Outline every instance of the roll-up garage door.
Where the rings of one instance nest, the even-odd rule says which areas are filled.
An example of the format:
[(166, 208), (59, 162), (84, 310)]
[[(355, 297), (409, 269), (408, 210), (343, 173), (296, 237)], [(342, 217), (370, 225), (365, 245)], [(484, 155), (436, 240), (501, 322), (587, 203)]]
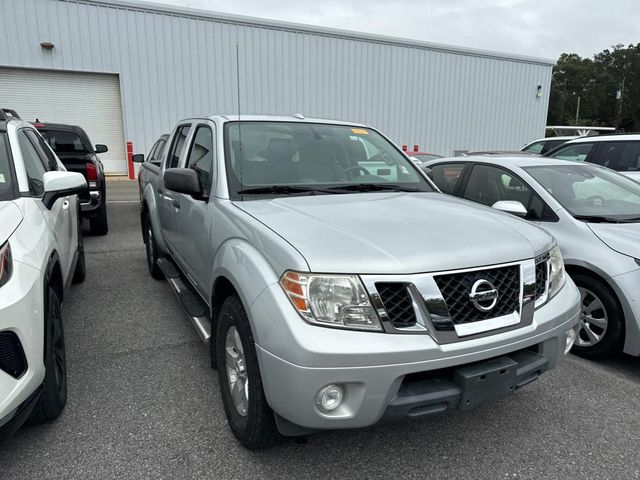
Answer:
[(110, 151), (99, 155), (104, 165), (105, 171), (110, 174), (125, 174), (127, 166), (119, 79), (117, 75), (45, 70), (14, 69), (0, 67), (0, 107), (15, 109), (24, 120), (33, 121), (37, 118), (42, 122), (61, 123), (81, 126), (94, 144), (106, 144)]

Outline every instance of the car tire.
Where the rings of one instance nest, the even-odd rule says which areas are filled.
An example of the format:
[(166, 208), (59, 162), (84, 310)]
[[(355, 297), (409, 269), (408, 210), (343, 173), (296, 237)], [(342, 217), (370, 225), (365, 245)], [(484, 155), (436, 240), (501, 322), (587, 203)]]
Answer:
[(90, 218), (90, 231), (92, 235), (106, 235), (108, 232), (108, 225), (107, 210), (106, 203), (103, 203), (101, 207), (97, 210), (97, 214), (95, 218)]
[(77, 247), (78, 256), (77, 261), (72, 280), (72, 283), (75, 284), (81, 283), (85, 280), (86, 276), (86, 269), (85, 256), (84, 241), (82, 233), (79, 227), (78, 229), (78, 249)]
[(616, 353), (621, 350), (624, 339), (625, 328), (624, 323), (624, 314), (616, 297), (609, 287), (598, 280), (586, 275), (575, 274), (571, 276), (581, 293), (581, 313), (580, 328), (572, 352), (586, 358), (593, 358), (604, 357)]
[(58, 417), (66, 405), (67, 395), (66, 355), (65, 351), (64, 332), (61, 303), (54, 289), (49, 286), (46, 307), (44, 354), (45, 375), (40, 396), (29, 418), (29, 423), (38, 424), (53, 420)]
[(149, 217), (145, 216), (144, 224), (145, 232), (145, 244), (147, 261), (147, 265), (151, 276), (155, 279), (160, 280), (164, 279), (164, 276), (158, 264), (159, 254), (159, 250), (157, 245)]
[[(219, 384), (227, 420), (234, 435), (242, 445), (251, 450), (263, 449), (279, 443), (283, 438), (278, 432), (273, 412), (266, 401), (253, 337), (246, 312), (239, 297), (234, 295), (227, 297), (220, 309), (217, 323), (216, 350)], [(232, 387), (233, 377), (236, 381)]]

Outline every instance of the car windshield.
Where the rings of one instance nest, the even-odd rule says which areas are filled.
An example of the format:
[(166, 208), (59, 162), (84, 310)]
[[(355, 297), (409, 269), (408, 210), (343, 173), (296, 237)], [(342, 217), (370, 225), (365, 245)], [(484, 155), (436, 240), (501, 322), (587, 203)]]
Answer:
[(0, 200), (7, 200), (13, 198), (12, 178), (7, 136), (3, 133), (0, 133)]
[(56, 154), (62, 155), (69, 154), (86, 154), (91, 153), (85, 146), (80, 135), (74, 132), (61, 130), (40, 130), (41, 134)]
[(573, 216), (582, 220), (598, 222), (633, 222), (640, 221), (640, 184), (622, 175), (608, 169), (588, 164), (578, 164), (574, 165), (554, 165), (525, 167), (524, 169), (548, 191)]
[(229, 191), (232, 198), (247, 195), (331, 194), (371, 191), (433, 191), (429, 184), (405, 156), (380, 134), (368, 128), (328, 124), (289, 122), (247, 122), (230, 122), (225, 127), (224, 138)]

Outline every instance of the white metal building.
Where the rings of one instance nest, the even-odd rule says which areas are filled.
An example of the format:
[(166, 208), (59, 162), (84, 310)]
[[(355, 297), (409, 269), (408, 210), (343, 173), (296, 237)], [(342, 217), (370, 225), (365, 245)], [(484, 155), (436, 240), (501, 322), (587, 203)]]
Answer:
[(109, 173), (126, 173), (125, 141), (133, 141), (135, 152), (146, 152), (158, 136), (170, 130), (180, 118), (202, 114), (238, 112), (237, 70), (239, 66), (240, 104), (242, 113), (300, 114), (367, 123), (379, 128), (399, 144), (419, 144), (424, 150), (448, 155), (459, 149), (514, 149), (544, 134), (553, 61), (346, 31), (121, 0), (0, 0), (0, 105), (16, 109), (24, 119), (83, 125), (93, 142), (107, 144), (111, 151), (101, 156)]

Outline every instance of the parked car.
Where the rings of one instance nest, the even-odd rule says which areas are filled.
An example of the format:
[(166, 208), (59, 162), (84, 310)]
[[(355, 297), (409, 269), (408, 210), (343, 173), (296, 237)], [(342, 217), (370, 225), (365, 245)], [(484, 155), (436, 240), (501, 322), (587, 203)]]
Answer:
[(580, 138), (576, 136), (557, 136), (553, 137), (548, 137), (541, 139), (536, 140), (529, 143), (522, 147), (521, 151), (526, 153), (537, 154), (543, 155), (562, 145), (571, 140), (578, 138)]
[(640, 134), (614, 134), (610, 135), (603, 135), (583, 137), (570, 141), (548, 153), (548, 157), (558, 159), (594, 163), (615, 170), (635, 180), (640, 180)]
[(427, 416), (458, 408), (465, 410), (484, 402), (507, 396), (557, 365), (572, 345), (580, 315), (579, 293), (571, 280), (566, 277), (560, 252), (551, 236), (539, 228), (489, 208), (440, 194), (399, 148), (369, 126), (300, 117), (248, 116), (243, 115), (185, 119), (173, 129), (160, 168), (145, 161), (141, 220), (149, 270), (154, 278), (166, 277), (203, 340), (210, 342), (212, 365), (217, 366), (223, 404), (232, 433), (248, 448), (264, 448), (284, 436), (296, 436), (329, 429), (358, 428), (385, 421)]
[(65, 350), (62, 304), (66, 299), (68, 285), (72, 282), (82, 282), (85, 276), (84, 248), (79, 227), (77, 195), (87, 189), (83, 175), (67, 171), (31, 124), (21, 120), (15, 111), (4, 109), (0, 113), (0, 440), (9, 437), (28, 417), (34, 424), (57, 418), (65, 406), (67, 392)]
[(433, 180), (443, 192), (490, 206), (494, 206), (522, 216), (534, 224), (543, 227), (558, 240), (567, 270), (580, 290), (582, 301), (580, 329), (573, 351), (587, 357), (600, 356), (621, 350), (631, 355), (640, 356), (640, 299), (638, 287), (640, 281), (640, 185), (624, 176), (601, 166), (560, 160), (520, 157), (495, 159), (488, 157), (462, 157), (433, 161), (428, 164)]
[(101, 144), (92, 145), (85, 131), (80, 126), (48, 123), (36, 121), (34, 125), (38, 130), (68, 170), (80, 173), (87, 179), (88, 189), (80, 195), (80, 201), (82, 216), (90, 221), (90, 232), (95, 235), (104, 235), (108, 233), (108, 222), (106, 192), (106, 183), (103, 165), (97, 154), (108, 152), (108, 146)]

